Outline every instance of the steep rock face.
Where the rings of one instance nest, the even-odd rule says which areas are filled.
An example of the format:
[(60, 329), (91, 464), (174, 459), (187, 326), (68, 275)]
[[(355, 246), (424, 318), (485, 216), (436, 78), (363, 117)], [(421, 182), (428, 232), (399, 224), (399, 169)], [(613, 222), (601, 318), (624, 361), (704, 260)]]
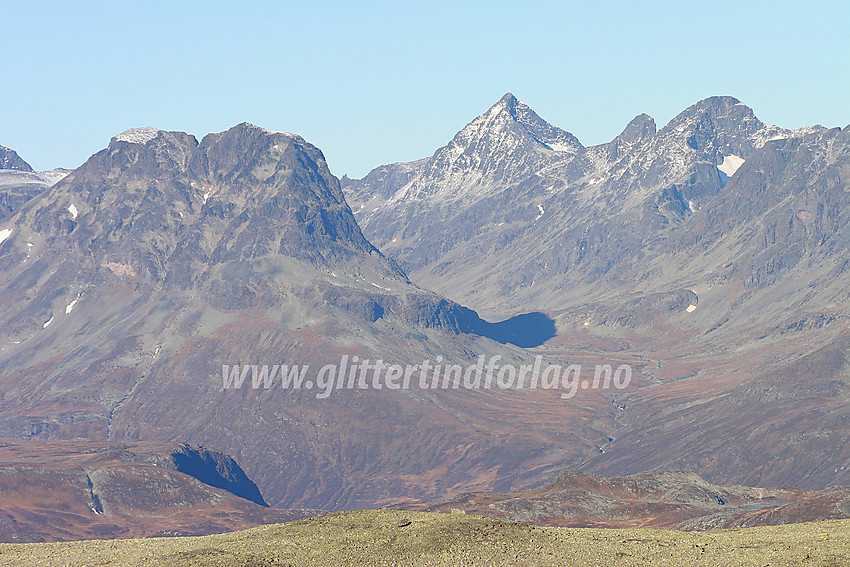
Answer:
[[(127, 263), (137, 274), (180, 287), (191, 287), (195, 281), (190, 274), (202, 266), (231, 266), (280, 255), (323, 266), (362, 255), (379, 254), (361, 235), (340, 192), (338, 181), (331, 175), (319, 151), (296, 136), (268, 132), (244, 123), (224, 133), (208, 135), (199, 145), (192, 136), (180, 133), (159, 132), (145, 143), (126, 142), (117, 136), (106, 150), (95, 155), (59, 188), (79, 212), (79, 222), (73, 214), (47, 208), (39, 210), (34, 217), (38, 227), (48, 232), (67, 220), (73, 222), (81, 245), (92, 250), (95, 260)], [(384, 272), (405, 278), (387, 262), (383, 262)], [(104, 186), (103, 178), (115, 180)]]
[(407, 198), (451, 195), (453, 199), (466, 200), (485, 188), (485, 181), (508, 183), (516, 173), (523, 174), (523, 168), (541, 168), (554, 156), (573, 155), (581, 150), (582, 146), (574, 136), (544, 121), (526, 105), (508, 93), (487, 111), (458, 132), (448, 145), (438, 150), (425, 164), (420, 175), (412, 187), (403, 189)]
[[(288, 294), (306, 295), (305, 286), (313, 286), (316, 274), (340, 280), (343, 288), (353, 281), (361, 291), (365, 284), (381, 302), (390, 302), (372, 280), (385, 280), (410, 293), (429, 295), (408, 284), (406, 276), (364, 238), (320, 152), (297, 136), (268, 132), (245, 123), (224, 133), (207, 136), (199, 145), (191, 135), (157, 131), (144, 138), (124, 133), (51, 190), (50, 195), (28, 204), (8, 225), (10, 236), (2, 261), (6, 266), (22, 269), (28, 275), (11, 283), (9, 291), (34, 295), (40, 290), (49, 295), (69, 285), (67, 274), (76, 273), (75, 279), (97, 282), (128, 278), (138, 286), (152, 286), (168, 290), (197, 292), (207, 301), (223, 309), (241, 309), (251, 305), (273, 306)], [(44, 313), (53, 312), (47, 294), (22, 306), (24, 312), (41, 302)], [(31, 287), (32, 278), (48, 278), (42, 286)], [(26, 322), (12, 316), (12, 331)], [(459, 311), (460, 307), (433, 299), (434, 303)]]
[(594, 153), (599, 155), (599, 159), (604, 160), (604, 162), (613, 162), (628, 154), (632, 148), (651, 140), (655, 137), (657, 129), (654, 119), (646, 114), (641, 114), (632, 119), (620, 135), (610, 142), (590, 149)]
[[(346, 184), (346, 190), (370, 239), (381, 243), (382, 250), (387, 250), (408, 270), (415, 270), (431, 262), (436, 262), (453, 247), (486, 234), (481, 225), (535, 217), (539, 209), (531, 202), (522, 202), (539, 192), (536, 173), (529, 180), (529, 172), (536, 172), (561, 163), (573, 164), (570, 171), (579, 171), (587, 164), (576, 156), (583, 154), (583, 147), (573, 135), (549, 124), (509, 93), (458, 133), (445, 147), (438, 149), (432, 157), (409, 164), (396, 164), (374, 171), (361, 181), (352, 181)], [(380, 184), (381, 177), (392, 182)]]

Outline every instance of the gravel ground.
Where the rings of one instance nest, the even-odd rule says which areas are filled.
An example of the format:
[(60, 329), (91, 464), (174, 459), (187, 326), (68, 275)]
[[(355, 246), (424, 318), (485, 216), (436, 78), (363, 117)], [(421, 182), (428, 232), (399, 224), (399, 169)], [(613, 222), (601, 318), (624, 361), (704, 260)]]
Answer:
[(282, 524), (264, 526), (240, 532), (193, 538), (162, 538), (41, 544), (0, 544), (0, 565), (17, 567), (40, 566), (235, 566), (250, 567), (273, 566), (513, 566), (664, 566), (668, 565), (707, 566), (850, 566), (850, 520), (832, 521), (709, 532), (686, 532), (652, 529), (611, 530), (601, 529), (544, 528), (460, 513), (445, 514), (393, 511), (364, 511), (339, 513)]

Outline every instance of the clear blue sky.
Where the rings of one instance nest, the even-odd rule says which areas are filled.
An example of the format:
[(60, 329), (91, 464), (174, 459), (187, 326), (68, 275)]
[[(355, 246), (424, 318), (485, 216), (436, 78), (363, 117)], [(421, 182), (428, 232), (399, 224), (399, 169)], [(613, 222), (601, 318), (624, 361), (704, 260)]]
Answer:
[(661, 126), (683, 109), (706, 96), (728, 94), (743, 100), (764, 121), (786, 127), (810, 125), (845, 126), (850, 122), (850, 8), (842, 1), (707, 2), (424, 2), (420, 4), (315, 2), (4, 2), (2, 31), (3, 69), (0, 73), (0, 144), (14, 148), (37, 169), (76, 167), (123, 129), (147, 125), (205, 135), (247, 120), (268, 129), (296, 132), (323, 150), (334, 173), (360, 177), (377, 165), (426, 157), (509, 90), (547, 120), (575, 134), (586, 146), (610, 140), (637, 114), (647, 111)]

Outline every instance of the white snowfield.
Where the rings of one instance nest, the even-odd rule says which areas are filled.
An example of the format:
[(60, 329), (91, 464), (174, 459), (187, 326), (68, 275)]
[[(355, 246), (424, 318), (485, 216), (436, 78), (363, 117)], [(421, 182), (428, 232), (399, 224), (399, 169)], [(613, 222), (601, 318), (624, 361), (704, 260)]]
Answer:
[(11, 234), (12, 233), (12, 229), (11, 228), (7, 229), (0, 230), (0, 243), (1, 243), (7, 239)]
[(5, 187), (28, 184), (40, 184), (49, 187), (54, 185), (70, 173), (70, 170), (60, 169), (38, 172), (26, 172), (15, 170), (0, 170), (0, 188)]
[(745, 163), (745, 160), (739, 156), (732, 154), (728, 156), (724, 156), (723, 162), (717, 166), (718, 169), (729, 177), (732, 177), (737, 170)]
[(78, 210), (74, 204), (72, 203), (67, 209), (71, 215), (72, 220), (76, 220), (78, 214)]
[(141, 127), (137, 128), (129, 129), (115, 136), (114, 140), (144, 145), (145, 144), (156, 137), (161, 130), (151, 127)]
[(59, 168), (40, 172), (38, 174), (43, 181), (49, 185), (47, 186), (53, 186), (69, 174), (72, 171), (70, 170)]
[(71, 312), (78, 301), (78, 299), (76, 299), (66, 306), (65, 313), (66, 315), (71, 313)]

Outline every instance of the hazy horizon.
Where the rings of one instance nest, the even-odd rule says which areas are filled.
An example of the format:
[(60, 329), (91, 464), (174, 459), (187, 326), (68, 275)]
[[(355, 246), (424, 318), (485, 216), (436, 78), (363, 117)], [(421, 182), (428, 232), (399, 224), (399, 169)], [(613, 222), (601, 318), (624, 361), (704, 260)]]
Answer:
[(1, 42), (11, 56), (0, 92), (7, 109), (0, 117), (0, 144), (13, 148), (36, 169), (75, 168), (125, 129), (146, 126), (190, 132), (198, 137), (247, 121), (267, 129), (295, 132), (322, 149), (335, 176), (361, 177), (377, 165), (426, 157), (507, 92), (512, 92), (547, 120), (577, 136), (585, 146), (610, 141), (637, 114), (648, 113), (660, 127), (689, 105), (710, 96), (731, 95), (753, 108), (760, 120), (790, 129), (816, 124), (842, 127), (850, 123), (846, 100), (850, 77), (839, 71), (850, 54), (849, 13), (836, 2), (749, 4), (714, 2), (711, 9), (665, 2), (652, 6), (536, 2), (517, 11), (511, 3), (457, 5), (441, 2), (428, 7), (363, 4), (353, 7), (340, 3), (264, 5), (150, 3), (140, 6), (82, 4), (73, 8), (54, 1), (7, 6), (7, 21), (22, 24), (9, 26)]

